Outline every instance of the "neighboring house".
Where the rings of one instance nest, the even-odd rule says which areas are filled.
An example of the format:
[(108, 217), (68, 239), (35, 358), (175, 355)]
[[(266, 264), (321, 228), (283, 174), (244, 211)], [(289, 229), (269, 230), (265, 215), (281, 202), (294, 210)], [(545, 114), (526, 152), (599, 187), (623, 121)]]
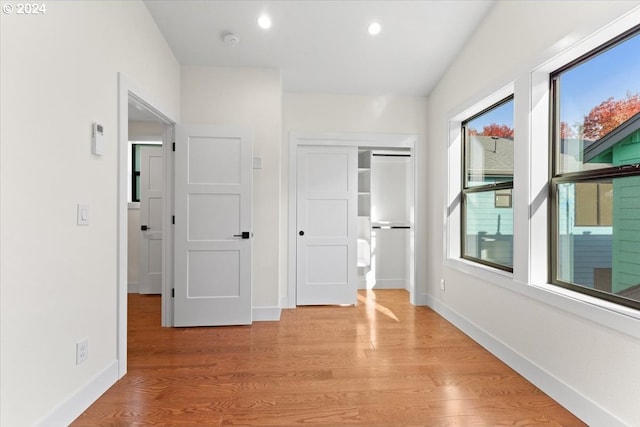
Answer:
[[(474, 193), (473, 197), (467, 198), (466, 244), (467, 254), (503, 265), (513, 265), (513, 221), (512, 194), (511, 190), (498, 190), (494, 192)], [(473, 135), (469, 145), (470, 153), (467, 157), (471, 163), (468, 167), (470, 183), (475, 182), (501, 182), (513, 180), (513, 139)]]
[[(636, 299), (640, 299), (640, 249), (637, 244), (640, 239), (640, 220), (637, 216), (637, 209), (640, 205), (640, 176), (613, 179), (612, 188), (612, 246), (609, 252), (613, 254), (610, 292)], [(608, 163), (614, 166), (624, 166), (635, 169), (640, 163), (640, 112), (630, 118), (608, 134), (584, 148), (584, 162), (595, 163)]]
[[(566, 184), (558, 188), (558, 204), (559, 212), (557, 228), (559, 257), (563, 261), (557, 265), (558, 276), (569, 282), (610, 292), (611, 288), (611, 273), (612, 263), (611, 256), (612, 238), (611, 215), (600, 217), (603, 211), (611, 212), (611, 203), (607, 204), (608, 210), (603, 202), (607, 200), (606, 196), (610, 194), (611, 185), (603, 183), (580, 183), (576, 184)], [(577, 138), (568, 138), (561, 141), (560, 150), (560, 160), (563, 170), (569, 171), (598, 169), (603, 167), (604, 161), (585, 162), (583, 154), (585, 144), (593, 143)], [(602, 209), (592, 201), (597, 198)]]

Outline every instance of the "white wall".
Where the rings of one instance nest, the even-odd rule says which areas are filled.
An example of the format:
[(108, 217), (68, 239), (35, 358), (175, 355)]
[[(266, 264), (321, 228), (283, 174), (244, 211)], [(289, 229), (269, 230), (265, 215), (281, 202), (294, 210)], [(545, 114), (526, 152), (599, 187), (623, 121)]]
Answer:
[[(1, 376), (0, 425), (23, 426), (56, 419), (58, 425), (66, 424), (64, 414), (83, 389), (103, 380), (99, 387), (106, 387), (117, 378), (117, 192), (118, 174), (117, 73), (122, 72), (157, 100), (166, 111), (179, 118), (179, 66), (142, 2), (133, 1), (95, 2), (57, 1), (47, 3), (46, 15), (36, 16), (1, 15), (0, 81), (1, 105), (1, 208), (0, 279)], [(105, 154), (101, 158), (91, 155), (91, 124), (95, 120), (105, 128)], [(75, 366), (75, 343), (85, 338), (89, 339), (89, 358), (83, 365)], [(90, 226), (76, 226), (76, 205), (79, 201), (90, 204)]]
[(278, 307), (278, 220), (280, 199), (279, 195), (282, 94), (279, 71), (268, 69), (234, 68), (183, 66), (181, 79), (182, 109), (182, 123), (188, 124), (235, 125), (249, 127), (253, 130), (253, 157), (262, 157), (262, 169), (253, 169), (253, 269), (252, 274), (253, 288), (253, 307)]
[[(291, 132), (311, 132), (411, 134), (417, 136), (416, 158), (420, 159), (425, 152), (427, 104), (427, 97), (393, 96), (364, 96), (319, 94), (285, 93), (283, 100), (283, 120), (280, 228), (280, 297), (286, 299), (287, 293), (287, 251), (289, 172), (288, 168), (289, 138)], [(418, 193), (425, 190), (427, 184), (425, 178), (425, 170), (418, 170)], [(430, 202), (426, 199), (416, 201), (416, 209), (421, 212), (426, 212), (425, 207)], [(421, 286), (425, 282), (418, 277), (416, 281), (416, 293), (423, 293)], [(424, 232), (415, 238), (424, 247), (425, 237)], [(417, 263), (421, 252), (418, 247), (416, 253)], [(282, 304), (287, 306), (283, 299)]]
[[(536, 266), (545, 265), (546, 244), (536, 246), (546, 235), (546, 223), (538, 223), (530, 232), (527, 225), (528, 203), (533, 203), (537, 195), (528, 183), (528, 141), (532, 134), (531, 151), (533, 157), (546, 150), (546, 128), (527, 130), (532, 117), (528, 113), (531, 106), (545, 108), (546, 103), (528, 97), (532, 70), (636, 6), (638, 1), (546, 2), (523, 2), (507, 1), (497, 3), (429, 97), (429, 149), (420, 166), (428, 171), (429, 191), (420, 193), (434, 203), (429, 211), (429, 247), (427, 287), (432, 306), (502, 357), (551, 395), (591, 425), (640, 425), (640, 371), (638, 367), (640, 354), (640, 321), (559, 294), (556, 287), (544, 287), (545, 268), (526, 269), (529, 257), (542, 260)], [(456, 261), (446, 261), (443, 234), (448, 201), (456, 196), (446, 194), (448, 186), (447, 154), (449, 142), (448, 121), (486, 96), (514, 81), (516, 90), (516, 143), (520, 143), (516, 159), (514, 210), (517, 216), (516, 229), (517, 239), (514, 278)], [(440, 291), (439, 278), (446, 278), (446, 291)], [(542, 81), (544, 93), (549, 84)]]

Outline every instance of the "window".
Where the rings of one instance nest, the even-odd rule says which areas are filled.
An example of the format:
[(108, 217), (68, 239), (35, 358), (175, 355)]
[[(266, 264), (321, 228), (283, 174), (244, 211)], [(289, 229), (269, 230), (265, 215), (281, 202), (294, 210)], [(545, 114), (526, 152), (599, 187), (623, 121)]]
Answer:
[(131, 164), (130, 183), (130, 191), (131, 195), (130, 200), (132, 202), (140, 202), (140, 151), (142, 147), (151, 147), (161, 145), (162, 141), (152, 141), (144, 143), (134, 142), (130, 142), (130, 160)]
[(575, 220), (576, 226), (612, 226), (613, 206), (613, 189), (612, 182), (583, 182), (575, 184)]
[(494, 206), (497, 208), (512, 208), (512, 189), (505, 189), (503, 190), (499, 190), (495, 191), (495, 199)]
[(462, 231), (462, 257), (471, 260), (507, 271), (512, 271), (513, 263), (513, 216), (512, 201), (513, 179), (513, 145), (514, 141), (513, 118), (513, 97), (508, 97), (484, 111), (462, 122), (463, 150)]
[(553, 159), (551, 185), (551, 283), (634, 308), (640, 308), (640, 26), (553, 73), (551, 79)]

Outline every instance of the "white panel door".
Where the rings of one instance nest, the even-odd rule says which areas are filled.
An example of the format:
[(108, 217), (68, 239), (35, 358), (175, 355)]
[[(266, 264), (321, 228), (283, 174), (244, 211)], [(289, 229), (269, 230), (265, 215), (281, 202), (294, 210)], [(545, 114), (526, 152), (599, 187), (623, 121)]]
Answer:
[(211, 126), (176, 126), (175, 181), (175, 275), (174, 326), (207, 326), (248, 324), (252, 323), (251, 298), (251, 221), (252, 183), (252, 152), (250, 132), (246, 130), (234, 130), (222, 129)]
[(140, 217), (141, 231), (140, 254), (140, 276), (139, 293), (144, 294), (160, 294), (162, 290), (162, 232), (163, 186), (163, 150), (161, 145), (156, 147), (141, 147), (140, 152)]
[(312, 147), (300, 146), (297, 155), (297, 286), (297, 305), (355, 304), (357, 300), (357, 147)]

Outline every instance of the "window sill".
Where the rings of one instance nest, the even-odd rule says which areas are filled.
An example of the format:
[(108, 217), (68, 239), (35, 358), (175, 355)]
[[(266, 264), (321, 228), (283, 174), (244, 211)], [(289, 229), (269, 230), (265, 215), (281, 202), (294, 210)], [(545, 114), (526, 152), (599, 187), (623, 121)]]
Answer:
[(448, 267), (468, 274), (483, 280), (498, 284), (505, 287), (513, 283), (513, 273), (461, 258), (447, 258), (444, 264)]

